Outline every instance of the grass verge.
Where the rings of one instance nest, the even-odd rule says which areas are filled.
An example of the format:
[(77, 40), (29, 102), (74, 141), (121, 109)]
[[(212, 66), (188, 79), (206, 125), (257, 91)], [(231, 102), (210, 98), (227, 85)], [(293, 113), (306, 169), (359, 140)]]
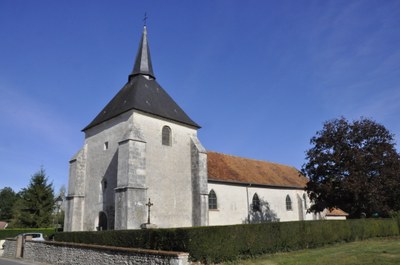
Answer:
[(389, 238), (378, 238), (362, 241), (332, 245), (315, 249), (310, 249), (285, 253), (281, 253), (270, 255), (265, 255), (252, 259), (227, 263), (224, 264), (258, 265), (342, 265), (389, 265), (400, 264), (400, 237), (393, 237)]

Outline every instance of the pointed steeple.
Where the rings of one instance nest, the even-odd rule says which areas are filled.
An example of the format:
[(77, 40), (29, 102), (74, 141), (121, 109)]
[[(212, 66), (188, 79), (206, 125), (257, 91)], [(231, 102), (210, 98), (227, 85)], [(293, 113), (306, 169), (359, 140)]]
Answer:
[(150, 53), (147, 37), (147, 30), (145, 25), (144, 28), (142, 36), (136, 58), (133, 70), (129, 77), (129, 81), (133, 77), (137, 75), (146, 75), (154, 79), (155, 79), (155, 76), (153, 71)]
[(134, 67), (132, 72), (129, 76), (129, 80), (124, 86), (95, 118), (90, 124), (83, 129), (83, 132), (104, 122), (112, 119), (130, 110), (136, 110), (166, 119), (170, 120), (196, 128), (201, 128), (198, 124), (194, 122), (162, 87), (158, 83), (153, 72), (147, 38), (146, 25), (144, 29), (142, 36)]

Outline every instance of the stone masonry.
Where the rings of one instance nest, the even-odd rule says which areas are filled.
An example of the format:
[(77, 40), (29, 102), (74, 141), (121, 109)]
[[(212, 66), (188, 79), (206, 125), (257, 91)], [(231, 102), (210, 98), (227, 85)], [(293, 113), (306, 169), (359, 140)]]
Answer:
[[(112, 247), (68, 243), (52, 242), (47, 242), (25, 241), (23, 259), (28, 261), (52, 264), (73, 265), (79, 264), (80, 265), (107, 265), (111, 264), (118, 265), (156, 265), (189, 265), (188, 253), (173, 252), (167, 251), (159, 251), (139, 249)], [(15, 240), (7, 240), (3, 256), (10, 258), (15, 257)]]

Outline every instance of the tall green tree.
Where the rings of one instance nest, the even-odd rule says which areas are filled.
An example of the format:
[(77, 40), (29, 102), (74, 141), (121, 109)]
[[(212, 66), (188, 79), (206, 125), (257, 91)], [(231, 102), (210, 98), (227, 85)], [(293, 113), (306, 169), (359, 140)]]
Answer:
[(306, 151), (306, 161), (301, 170), (309, 179), (306, 189), (311, 199), (314, 203), (310, 210), (314, 212), (318, 212), (331, 207), (338, 207), (349, 213), (351, 217), (356, 218), (364, 215), (371, 216), (377, 213), (381, 216), (387, 216), (392, 211), (400, 210), (400, 157), (395, 148), (394, 136), (382, 125), (365, 118), (351, 122), (342, 117), (325, 123), (322, 130), (312, 137), (310, 142), (313, 147)]
[(21, 192), (21, 199), (17, 203), (14, 226), (35, 228), (44, 227), (49, 227), (52, 223), (53, 219), (54, 199), (54, 193), (52, 183), (48, 184), (48, 179), (46, 176), (45, 170), (42, 168), (32, 176), (30, 183), (27, 188), (24, 188)]
[(0, 190), (0, 220), (9, 222), (12, 218), (12, 210), (16, 200), (17, 200), (17, 194), (10, 187), (6, 187)]
[(55, 204), (54, 219), (56, 227), (60, 228), (64, 227), (64, 221), (65, 211), (64, 204), (66, 196), (66, 189), (64, 185), (62, 185), (59, 190), (57, 197), (56, 195)]

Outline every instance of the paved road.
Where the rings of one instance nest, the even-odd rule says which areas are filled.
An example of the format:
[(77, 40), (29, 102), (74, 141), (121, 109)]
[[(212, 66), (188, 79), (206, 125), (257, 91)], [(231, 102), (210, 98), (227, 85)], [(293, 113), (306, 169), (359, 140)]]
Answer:
[(23, 260), (15, 259), (9, 259), (0, 257), (0, 265), (42, 265), (44, 264), (28, 262)]

